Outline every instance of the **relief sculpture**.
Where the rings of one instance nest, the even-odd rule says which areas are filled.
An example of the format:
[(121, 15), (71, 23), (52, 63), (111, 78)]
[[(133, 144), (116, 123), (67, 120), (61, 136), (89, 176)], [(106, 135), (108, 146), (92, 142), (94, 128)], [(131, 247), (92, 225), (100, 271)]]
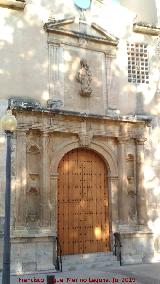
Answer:
[(83, 58), (80, 62), (80, 66), (81, 65), (79, 72), (78, 70), (77, 79), (77, 81), (81, 84), (80, 95), (83, 96), (90, 96), (92, 93), (91, 83), (92, 79), (92, 74), (89, 68), (89, 65), (88, 65), (86, 60), (84, 59)]

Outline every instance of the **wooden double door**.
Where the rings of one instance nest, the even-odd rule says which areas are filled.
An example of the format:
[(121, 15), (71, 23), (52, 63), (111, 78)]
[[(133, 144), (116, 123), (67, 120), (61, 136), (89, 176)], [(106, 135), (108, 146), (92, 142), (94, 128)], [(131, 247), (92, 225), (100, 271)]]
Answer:
[(58, 178), (58, 193), (57, 197), (58, 206), (57, 215), (58, 227), (58, 236), (61, 246), (63, 255), (102, 252), (108, 251), (110, 249), (109, 240), (109, 212), (108, 203), (107, 168), (102, 158), (93, 151), (85, 149), (78, 148), (67, 153), (60, 162), (58, 170), (59, 177)]

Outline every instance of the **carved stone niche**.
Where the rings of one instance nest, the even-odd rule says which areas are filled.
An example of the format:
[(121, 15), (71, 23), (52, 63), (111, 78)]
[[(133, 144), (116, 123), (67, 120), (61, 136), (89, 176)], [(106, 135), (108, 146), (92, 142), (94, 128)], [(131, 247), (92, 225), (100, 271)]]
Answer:
[(40, 218), (40, 199), (39, 190), (37, 188), (31, 187), (29, 191), (27, 193), (27, 216), (26, 220), (27, 224), (37, 223), (38, 225)]
[(38, 146), (34, 144), (27, 146), (27, 193), (26, 198), (27, 196), (26, 204), (27, 208), (26, 209), (27, 214), (26, 215), (26, 223), (30, 225), (37, 223), (38, 225), (40, 218), (40, 150)]

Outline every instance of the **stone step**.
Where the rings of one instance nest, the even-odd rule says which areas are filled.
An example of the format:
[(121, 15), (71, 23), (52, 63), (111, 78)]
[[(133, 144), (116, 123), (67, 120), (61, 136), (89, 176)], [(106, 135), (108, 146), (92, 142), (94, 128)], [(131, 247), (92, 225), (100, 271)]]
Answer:
[(97, 254), (93, 254), (75, 255), (64, 256), (62, 257), (63, 267), (63, 271), (75, 271), (75, 270), (79, 271), (83, 271), (91, 269), (96, 269), (100, 270), (101, 268), (104, 269), (104, 268), (109, 266), (118, 267), (121, 265), (115, 256), (113, 256), (113, 253), (95, 253)]
[(99, 261), (100, 258), (102, 260), (100, 261), (107, 260), (112, 260), (110, 259), (116, 260), (116, 257), (112, 254), (114, 253), (110, 252), (108, 253), (94, 253), (86, 254), (70, 255), (64, 256), (62, 257), (63, 261), (68, 262), (70, 262), (71, 259), (72, 263), (74, 261), (83, 262), (87, 261), (85, 262), (92, 262)]

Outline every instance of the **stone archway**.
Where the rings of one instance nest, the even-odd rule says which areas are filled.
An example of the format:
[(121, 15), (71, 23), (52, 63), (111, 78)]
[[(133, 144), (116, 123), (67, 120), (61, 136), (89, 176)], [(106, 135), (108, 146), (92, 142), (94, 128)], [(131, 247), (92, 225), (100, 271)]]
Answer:
[[(90, 149), (98, 153), (103, 159), (108, 166), (109, 172), (109, 176), (112, 177), (118, 177), (118, 169), (117, 164), (116, 157), (114, 153), (109, 147), (108, 145), (100, 144), (102, 143), (97, 143), (92, 141), (92, 142), (89, 147), (86, 148), (89, 149)], [(58, 166), (61, 160), (66, 153), (74, 149), (79, 148), (79, 143), (77, 142), (70, 142), (72, 143), (64, 144), (63, 146), (63, 144), (58, 148), (57, 149), (56, 147), (55, 156), (52, 161), (51, 166), (51, 175), (56, 176), (57, 174), (57, 172)]]
[(58, 208), (57, 213), (58, 237), (61, 244), (62, 252), (63, 255), (68, 254), (77, 254), (99, 252), (106, 252), (110, 250), (109, 223), (109, 200), (108, 177), (108, 170), (104, 161), (95, 151), (83, 148), (78, 148), (67, 152), (59, 163), (58, 172), (58, 183), (57, 206)]
[[(110, 229), (110, 242), (112, 247), (113, 238), (112, 237), (112, 232), (117, 230), (117, 226), (119, 218), (118, 215), (118, 177), (117, 158), (111, 148), (107, 145), (103, 143), (93, 141), (88, 147), (84, 147), (84, 149), (88, 149), (92, 150), (100, 156), (105, 163), (108, 170), (108, 178), (109, 200), (109, 207)], [(57, 229), (57, 204), (58, 178), (58, 167), (60, 162), (67, 153), (75, 149), (79, 148), (79, 142), (72, 142), (65, 144), (67, 143), (62, 144), (55, 149), (55, 154), (53, 157), (50, 169), (50, 179), (51, 197), (51, 201), (53, 205), (51, 208), (51, 223), (55, 236), (58, 236)]]

